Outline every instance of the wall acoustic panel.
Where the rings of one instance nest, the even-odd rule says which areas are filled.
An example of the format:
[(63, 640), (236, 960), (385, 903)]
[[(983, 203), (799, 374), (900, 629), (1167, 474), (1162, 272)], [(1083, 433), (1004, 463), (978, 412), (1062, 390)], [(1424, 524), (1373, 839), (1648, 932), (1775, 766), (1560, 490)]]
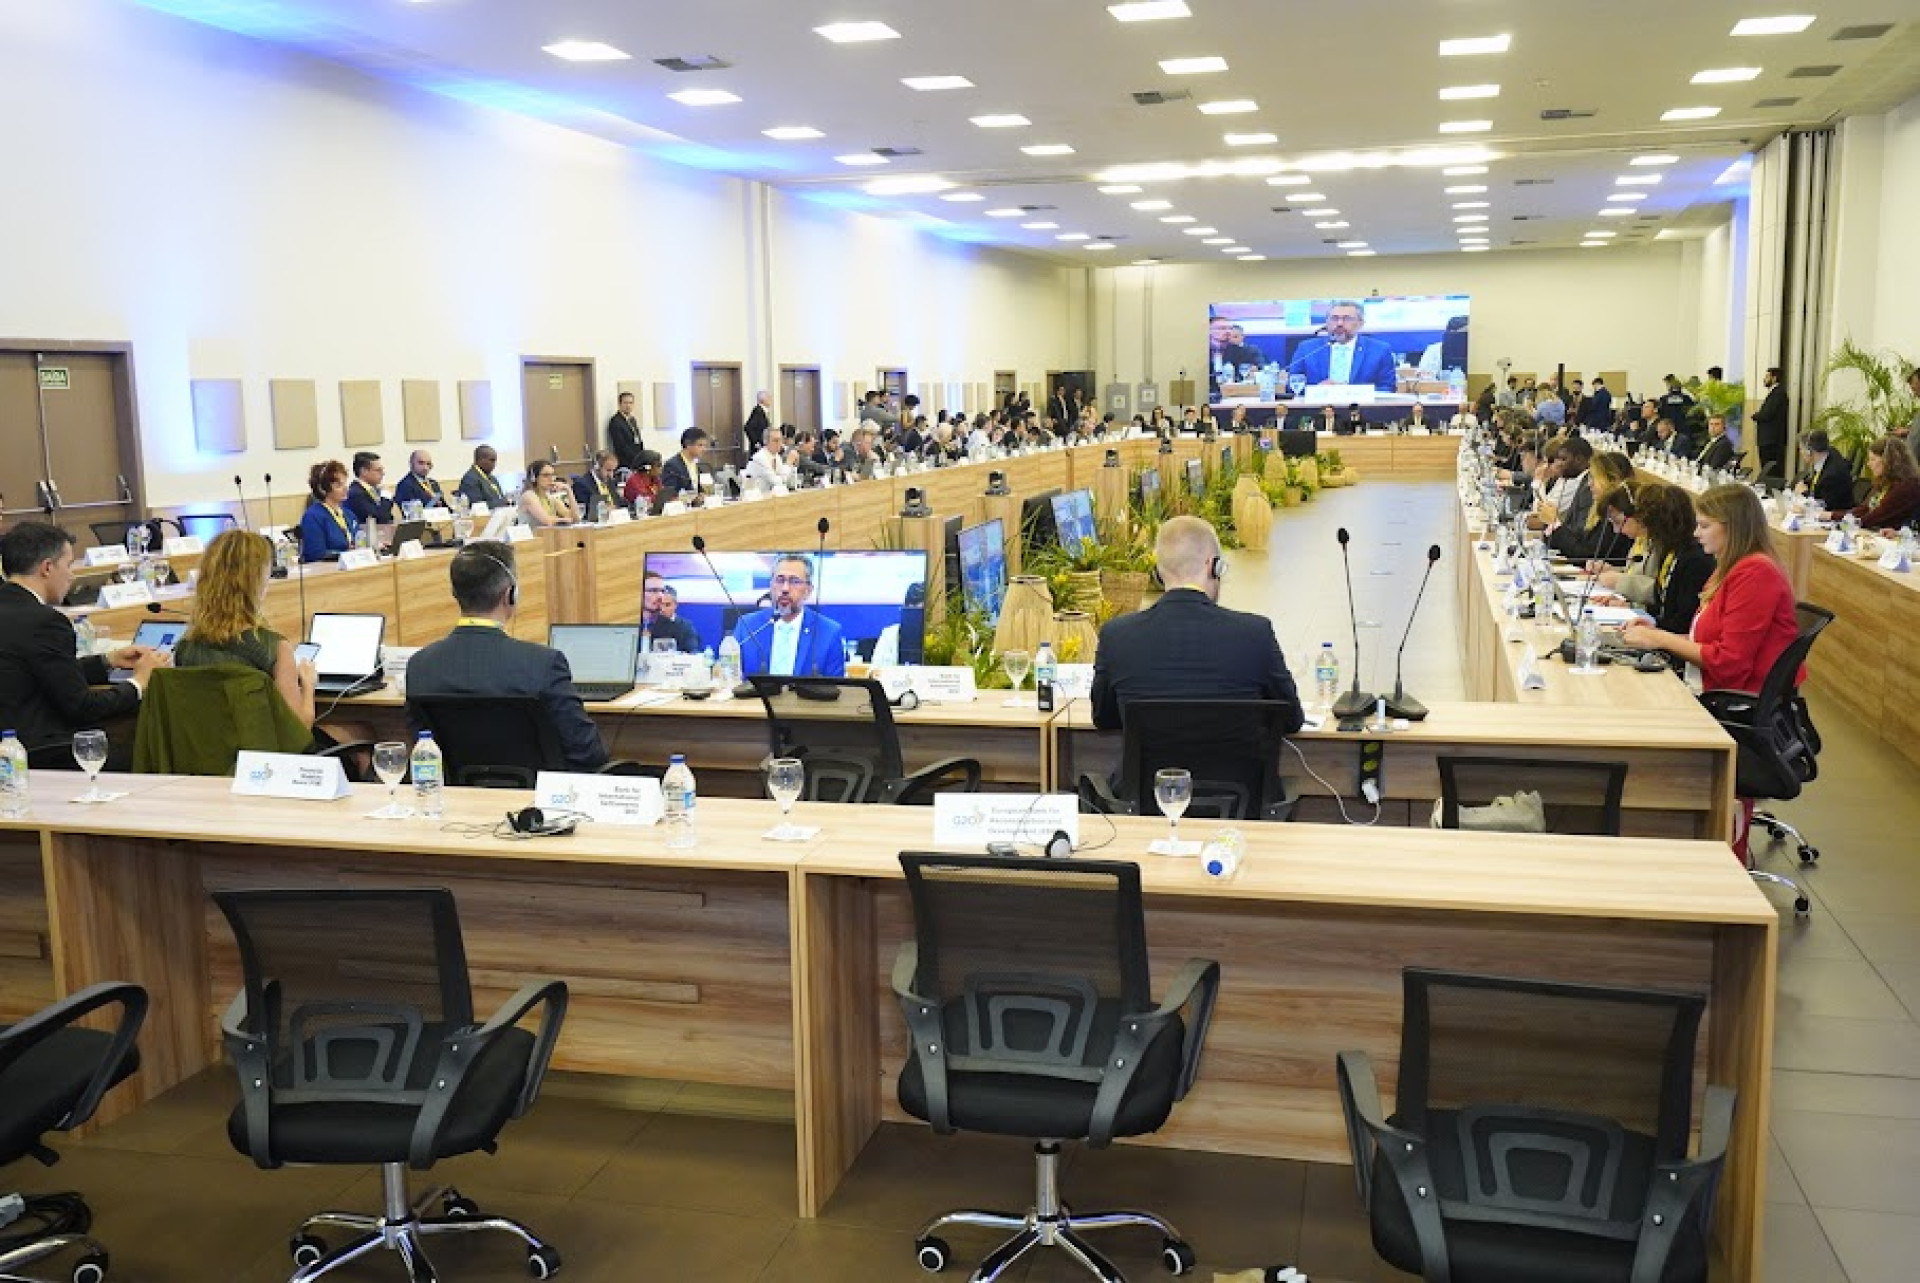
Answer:
[(351, 447), (373, 447), (381, 445), (385, 440), (384, 411), (379, 380), (344, 380), (340, 383), (341, 413), (344, 445)]
[(488, 440), (493, 434), (494, 419), (490, 380), (465, 380), (458, 383), (458, 393), (462, 440)]
[(439, 442), (443, 435), (441, 403), (441, 386), (439, 380), (402, 380), (402, 395), (404, 439), (409, 442)]
[(675, 430), (679, 417), (677, 406), (677, 386), (672, 383), (653, 383), (651, 387), (651, 419), (647, 426), (662, 430)]
[(269, 386), (273, 425), (274, 448), (278, 450), (295, 450), (310, 451), (318, 448), (317, 384), (311, 380), (270, 380)]
[(236, 379), (192, 380), (191, 387), (196, 448), (202, 454), (231, 454), (244, 452), (247, 444), (242, 382)]

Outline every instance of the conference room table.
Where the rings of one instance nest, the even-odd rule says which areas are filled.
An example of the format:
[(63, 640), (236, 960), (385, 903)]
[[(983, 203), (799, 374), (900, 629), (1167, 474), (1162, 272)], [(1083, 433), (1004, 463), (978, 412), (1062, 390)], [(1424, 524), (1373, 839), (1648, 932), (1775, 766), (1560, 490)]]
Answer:
[[(81, 776), (38, 772), (31, 815), (0, 823), (0, 919), (21, 932), (0, 971), (0, 1008), (14, 1018), (55, 994), (107, 980), (137, 981), (152, 992), (139, 1072), (102, 1102), (106, 1122), (219, 1061), (216, 1019), (240, 984), (235, 951), (209, 891), (253, 886), (448, 886), (459, 903), (479, 1010), (488, 1010), (530, 978), (565, 978), (574, 999), (554, 1063), (565, 1071), (776, 1089), (793, 1096), (799, 1215), (817, 1216), (882, 1119), (897, 1118), (891, 1084), (905, 1056), (903, 1023), (887, 984), (893, 954), (910, 929), (897, 855), (934, 846), (930, 810), (799, 804), (791, 819), (818, 831), (801, 843), (766, 841), (779, 813), (769, 801), (704, 800), (697, 847), (670, 851), (661, 829), (586, 825), (569, 837), (515, 842), (496, 833), (501, 814), (525, 795), (449, 789), (442, 821), (369, 819), (385, 791), (364, 785), (329, 803), (235, 797), (226, 779), (103, 776), (103, 786), (128, 795), (103, 806), (74, 805)], [(1083, 826), (1083, 856), (1136, 861), (1142, 870), (1157, 985), (1192, 955), (1218, 959), (1225, 978), (1198, 1084), (1162, 1130), (1138, 1143), (1324, 1162), (1347, 1161), (1333, 1060), (1342, 1049), (1369, 1052), (1390, 1091), (1397, 1061), (1401, 969), (1412, 966), (1697, 990), (1709, 995), (1700, 1077), (1741, 1092), (1714, 1231), (1721, 1278), (1755, 1278), (1763, 1211), (1777, 916), (1722, 843), (1367, 829), (1307, 824), (1249, 826), (1245, 861), (1230, 881), (1205, 878), (1195, 860), (1149, 855), (1162, 820), (1122, 818)]]

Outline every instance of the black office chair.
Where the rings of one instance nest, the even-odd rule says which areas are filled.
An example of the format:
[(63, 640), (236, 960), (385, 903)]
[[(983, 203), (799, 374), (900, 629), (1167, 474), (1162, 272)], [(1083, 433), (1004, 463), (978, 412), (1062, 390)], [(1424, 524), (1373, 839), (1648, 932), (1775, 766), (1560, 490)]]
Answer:
[(1192, 799), (1185, 814), (1196, 818), (1286, 820), (1295, 802), (1286, 793), (1278, 772), (1287, 706), (1277, 701), (1135, 700), (1124, 705), (1122, 761), (1114, 782), (1082, 774), (1077, 788), (1082, 808), (1097, 813), (1129, 815), (1155, 814), (1154, 779), (1161, 768), (1185, 768), (1193, 778)]
[(1737, 1095), (1730, 1088), (1708, 1085), (1704, 1095), (1698, 1157), (1688, 1159), (1696, 1033), (1706, 1000), (1700, 995), (1454, 974), (1415, 968), (1403, 972), (1404, 1010), (1394, 1113), (1384, 1115), (1369, 1058), (1356, 1050), (1338, 1055), (1337, 1072), (1358, 1190), (1368, 1215), (1375, 1251), (1391, 1266), (1430, 1279), (1469, 1279), (1479, 1283), (1705, 1283), (1716, 1186), (1725, 1155)]
[(1627, 769), (1626, 763), (1565, 760), (1439, 755), (1435, 758), (1441, 781), (1440, 828), (1461, 829), (1461, 809), (1490, 807), (1494, 799), (1521, 791), (1536, 791), (1541, 795), (1546, 833), (1620, 836), (1622, 799)]
[[(748, 677), (768, 716), (771, 758), (796, 757), (806, 763), (806, 800), (866, 804), (931, 805), (933, 794), (943, 791), (978, 792), (982, 777), (981, 763), (971, 758), (947, 758), (912, 773), (906, 770), (893, 712), (880, 682), (870, 679), (793, 678), (759, 675)], [(830, 692), (830, 699), (807, 698)]]
[[(455, 786), (525, 790), (534, 788), (539, 771), (566, 771), (564, 751), (552, 721), (539, 698), (530, 697), (454, 696), (407, 696), (408, 713), (432, 733), (443, 754), (446, 779)], [(597, 774), (635, 775), (647, 773), (638, 763), (623, 759), (605, 763)]]
[[(288, 1243), (296, 1269), (289, 1283), (309, 1283), (379, 1248), (399, 1253), (413, 1283), (433, 1283), (438, 1278), (424, 1250), (428, 1237), (484, 1231), (507, 1233), (523, 1242), (531, 1276), (548, 1279), (561, 1267), (560, 1253), (513, 1219), (484, 1215), (456, 1190), (435, 1191), (416, 1202), (408, 1195), (407, 1170), (427, 1171), (440, 1160), (476, 1151), (494, 1152), (504, 1124), (523, 1115), (538, 1096), (565, 1016), (569, 990), (560, 980), (528, 983), (482, 1026), (477, 1021), (454, 898), (444, 889), (324, 890), (215, 891), (238, 945), (245, 985), (220, 1020), (223, 1038), (241, 1084), (241, 1099), (228, 1120), (229, 1141), (264, 1170), (292, 1164), (380, 1165), (385, 1199), (381, 1216), (327, 1211), (307, 1218)], [(333, 1249), (313, 1231), (323, 1226), (349, 1230), (356, 1236)], [(438, 1198), (443, 1215), (423, 1218), (420, 1210)], [(539, 1009), (537, 1034), (517, 1027)]]
[[(0, 1165), (28, 1155), (51, 1167), (60, 1156), (41, 1142), (45, 1132), (72, 1130), (90, 1119), (104, 1094), (139, 1068), (136, 1038), (149, 1006), (146, 990), (131, 983), (103, 983), (70, 996), (17, 1023), (0, 1030)], [(26, 1216), (45, 1218), (53, 1231), (0, 1251), (0, 1279), (33, 1283), (32, 1277), (17, 1272), (35, 1263), (77, 1247), (84, 1251), (67, 1276), (74, 1283), (104, 1283), (111, 1259), (103, 1246), (88, 1235), (92, 1216), (85, 1203), (63, 1195), (56, 1206), (27, 1198)], [(81, 1019), (115, 1004), (119, 1009), (110, 1032), (78, 1026)]]
[(103, 547), (125, 545), (128, 532), (134, 527), (144, 525), (148, 531), (148, 551), (158, 553), (163, 546), (167, 519), (153, 518), (145, 520), (119, 520), (88, 523), (96, 544)]
[[(1815, 641), (1835, 617), (1832, 611), (1801, 601), (1795, 607), (1798, 635), (1771, 666), (1757, 693), (1720, 690), (1702, 692), (1701, 702), (1734, 740), (1737, 747), (1735, 793), (1742, 798), (1781, 801), (1792, 800), (1818, 775), (1817, 758), (1821, 741), (1805, 701), (1796, 688), (1798, 676)], [(1815, 863), (1821, 855), (1794, 826), (1769, 811), (1756, 809), (1751, 822), (1777, 839), (1791, 839), (1803, 866)], [(1753, 867), (1749, 849), (1749, 872), (1756, 881), (1792, 890), (1796, 914), (1810, 914), (1810, 898), (1792, 878)]]
[(76, 771), (80, 769), (72, 751), (71, 739), (28, 747), (28, 763), (30, 771)]
[(1056, 1247), (1109, 1283), (1123, 1276), (1081, 1236), (1089, 1230), (1140, 1226), (1160, 1233), (1163, 1265), (1176, 1276), (1193, 1269), (1195, 1255), (1169, 1223), (1147, 1212), (1074, 1213), (1059, 1202), (1058, 1167), (1062, 1143), (1077, 1140), (1102, 1150), (1114, 1139), (1156, 1131), (1193, 1086), (1221, 979), (1216, 961), (1191, 959), (1172, 980), (1167, 1001), (1153, 1004), (1139, 869), (1134, 863), (901, 853), (914, 913), (915, 941), (902, 945), (892, 976), (914, 1049), (897, 1082), (900, 1106), (942, 1135), (963, 1131), (1030, 1138), (1036, 1155), (1036, 1203), (1026, 1215), (970, 1210), (937, 1215), (915, 1234), (918, 1261), (930, 1273), (945, 1268), (951, 1250), (934, 1232), (952, 1223), (1015, 1231), (974, 1271), (974, 1283), (992, 1283), (1035, 1246)]

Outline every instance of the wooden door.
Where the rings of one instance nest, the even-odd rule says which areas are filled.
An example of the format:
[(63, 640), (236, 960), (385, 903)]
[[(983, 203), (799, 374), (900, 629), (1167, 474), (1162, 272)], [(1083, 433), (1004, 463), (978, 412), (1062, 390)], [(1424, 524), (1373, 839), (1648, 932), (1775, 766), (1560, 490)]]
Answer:
[(692, 366), (691, 376), (692, 402), (695, 425), (705, 429), (713, 441), (710, 456), (718, 466), (728, 463), (740, 464), (746, 462), (742, 447), (745, 412), (740, 365), (727, 363), (697, 363)]
[(777, 409), (781, 421), (792, 424), (799, 431), (819, 431), (822, 423), (822, 406), (820, 372), (817, 367), (782, 367)]
[(11, 516), (43, 511), (51, 488), (60, 503), (56, 521), (87, 545), (96, 542), (91, 526), (130, 522), (144, 515), (133, 409), (130, 355), (124, 348), (94, 349), (50, 345), (40, 350), (20, 346), (0, 353), (0, 447), (7, 462), (0, 476), (0, 504)]
[(578, 359), (531, 357), (522, 360), (522, 398), (525, 459), (529, 462), (541, 458), (553, 459), (562, 474), (571, 476), (587, 471), (600, 433), (595, 417), (594, 370), (592, 362)]
[(1016, 396), (1019, 390), (1017, 370), (995, 370), (993, 380), (993, 392), (992, 405), (986, 408), (992, 411), (997, 411), (1006, 405), (1008, 396)]
[(0, 516), (9, 522), (41, 513), (39, 485), (48, 473), (40, 424), (40, 406), (33, 354), (26, 352), (0, 352)]

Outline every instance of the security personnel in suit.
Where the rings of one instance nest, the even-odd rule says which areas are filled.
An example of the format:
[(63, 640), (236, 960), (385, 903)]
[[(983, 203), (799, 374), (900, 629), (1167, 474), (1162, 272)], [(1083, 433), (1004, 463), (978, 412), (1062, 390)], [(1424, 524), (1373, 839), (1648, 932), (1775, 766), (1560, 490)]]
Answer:
[[(450, 586), (462, 614), (450, 635), (419, 650), (407, 666), (408, 696), (474, 696), (508, 698), (538, 697), (559, 736), (567, 771), (596, 771), (610, 757), (572, 682), (566, 656), (552, 648), (512, 637), (506, 630), (517, 606), (517, 576), (514, 549), (506, 543), (478, 542), (464, 547), (450, 562)], [(416, 734), (426, 727), (410, 705), (409, 719)]]
[(1767, 391), (1762, 403), (1750, 418), (1755, 426), (1756, 450), (1761, 462), (1761, 474), (1784, 477), (1786, 470), (1789, 407), (1787, 394), (1783, 384), (1783, 372), (1780, 367), (1768, 367), (1763, 380)]
[[(0, 564), (7, 581), (0, 585), (0, 726), (13, 730), (28, 749), (68, 741), (76, 730), (98, 728), (106, 721), (138, 710), (150, 673), (171, 663), (165, 652), (132, 646), (107, 655), (78, 658), (73, 621), (54, 606), (65, 599), (73, 584), (74, 536), (48, 523), (29, 521), (17, 524), (0, 539)], [(108, 668), (130, 670), (133, 678), (127, 682), (108, 684)]]
[(769, 409), (772, 398), (770, 392), (762, 391), (756, 395), (756, 402), (743, 426), (743, 431), (749, 456), (761, 448), (766, 433), (771, 424)]
[(1270, 622), (1261, 616), (1222, 608), (1217, 603), (1224, 567), (1217, 535), (1205, 521), (1195, 517), (1173, 517), (1162, 524), (1155, 546), (1158, 571), (1166, 590), (1159, 603), (1145, 611), (1119, 616), (1101, 628), (1091, 695), (1095, 727), (1105, 730), (1121, 729), (1125, 705), (1137, 699), (1273, 700), (1289, 706), (1283, 725), (1289, 734), (1304, 725), (1304, 710)]
[(630, 470), (639, 467), (638, 460), (642, 447), (641, 429), (634, 414), (634, 393), (622, 392), (617, 399), (618, 409), (616, 414), (609, 419), (607, 426), (608, 445), (615, 453), (621, 466)]

